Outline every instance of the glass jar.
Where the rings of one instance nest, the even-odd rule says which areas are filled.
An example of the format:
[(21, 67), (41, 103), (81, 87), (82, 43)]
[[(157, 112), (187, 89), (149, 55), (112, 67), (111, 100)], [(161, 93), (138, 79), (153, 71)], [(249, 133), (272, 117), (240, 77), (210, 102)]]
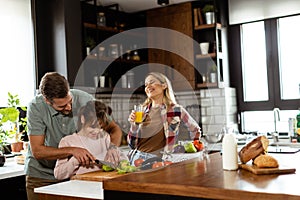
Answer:
[(133, 50), (132, 60), (139, 61), (140, 61), (140, 57), (138, 53), (137, 47), (136, 43), (133, 47), (134, 51)]
[(128, 71), (127, 74), (127, 88), (134, 88), (135, 85), (133, 84), (135, 83), (134, 72), (132, 71)]
[(133, 59), (131, 60), (140, 61), (140, 56), (138, 55), (138, 51), (136, 50), (134, 50), (132, 58)]
[(104, 13), (103, 12), (99, 12), (97, 16), (97, 25), (100, 26), (106, 26), (106, 18)]
[(118, 49), (118, 45), (116, 44), (110, 44), (109, 56), (113, 58), (118, 58), (119, 56)]

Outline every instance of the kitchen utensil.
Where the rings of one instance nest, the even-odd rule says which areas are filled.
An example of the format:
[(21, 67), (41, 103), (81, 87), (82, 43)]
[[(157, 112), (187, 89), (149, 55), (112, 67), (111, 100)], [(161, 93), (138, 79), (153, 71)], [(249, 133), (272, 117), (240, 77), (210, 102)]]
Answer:
[(114, 163), (109, 162), (102, 160), (100, 160), (96, 159), (95, 162), (96, 164), (100, 165), (100, 164), (109, 166), (110, 167), (114, 169), (116, 169), (116, 167)]

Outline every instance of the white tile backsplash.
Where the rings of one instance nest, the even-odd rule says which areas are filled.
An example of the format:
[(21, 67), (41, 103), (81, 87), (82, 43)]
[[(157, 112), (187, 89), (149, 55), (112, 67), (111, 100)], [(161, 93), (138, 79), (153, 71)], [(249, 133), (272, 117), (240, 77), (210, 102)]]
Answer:
[[(206, 89), (191, 93), (192, 92), (176, 92), (176, 98), (179, 104), (183, 105), (185, 107), (193, 105), (200, 105), (201, 118), (202, 128), (202, 132), (206, 134), (214, 133), (215, 132), (219, 132), (224, 125), (237, 125), (236, 119), (237, 113), (237, 107), (235, 89), (226, 87), (224, 88)], [(129, 126), (128, 117), (135, 104), (141, 103), (145, 100), (146, 96), (143, 94), (115, 94), (111, 95), (107, 94), (97, 94), (96, 97), (100, 99), (111, 107), (113, 111), (113, 116), (117, 123), (121, 126), (124, 133), (127, 134)]]

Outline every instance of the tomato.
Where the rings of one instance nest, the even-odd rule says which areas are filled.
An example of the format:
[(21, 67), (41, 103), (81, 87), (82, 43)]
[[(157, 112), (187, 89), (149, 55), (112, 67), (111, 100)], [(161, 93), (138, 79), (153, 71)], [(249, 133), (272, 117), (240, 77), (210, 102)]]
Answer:
[(164, 166), (164, 162), (155, 162), (154, 164), (153, 162), (152, 169)]
[(137, 167), (141, 166), (144, 161), (144, 159), (140, 158), (138, 160), (137, 158), (134, 162), (134, 165)]
[(198, 151), (202, 151), (204, 149), (204, 145), (201, 141), (197, 140), (195, 140), (194, 139), (193, 144), (197, 150)]
[(166, 166), (172, 164), (172, 161), (164, 161), (164, 165)]

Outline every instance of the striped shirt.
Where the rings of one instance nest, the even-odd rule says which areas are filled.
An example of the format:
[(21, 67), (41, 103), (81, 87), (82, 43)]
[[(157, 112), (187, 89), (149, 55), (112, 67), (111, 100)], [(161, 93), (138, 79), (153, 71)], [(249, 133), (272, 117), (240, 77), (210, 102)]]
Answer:
[[(173, 147), (176, 142), (179, 132), (179, 127), (182, 122), (187, 128), (190, 135), (190, 138), (194, 139), (199, 139), (201, 135), (201, 130), (198, 124), (191, 116), (187, 111), (187, 110), (180, 105), (176, 104), (175, 104), (170, 107), (168, 112), (167, 113), (166, 106), (165, 104), (161, 105), (161, 117), (163, 124), (164, 132), (166, 139), (165, 151), (168, 152), (172, 151)], [(139, 126), (134, 124), (131, 124), (131, 125), (127, 138), (129, 146), (133, 149), (137, 148), (137, 144), (139, 137), (140, 132), (139, 130)], [(145, 113), (148, 113), (151, 108), (151, 103), (149, 106), (145, 108)]]

